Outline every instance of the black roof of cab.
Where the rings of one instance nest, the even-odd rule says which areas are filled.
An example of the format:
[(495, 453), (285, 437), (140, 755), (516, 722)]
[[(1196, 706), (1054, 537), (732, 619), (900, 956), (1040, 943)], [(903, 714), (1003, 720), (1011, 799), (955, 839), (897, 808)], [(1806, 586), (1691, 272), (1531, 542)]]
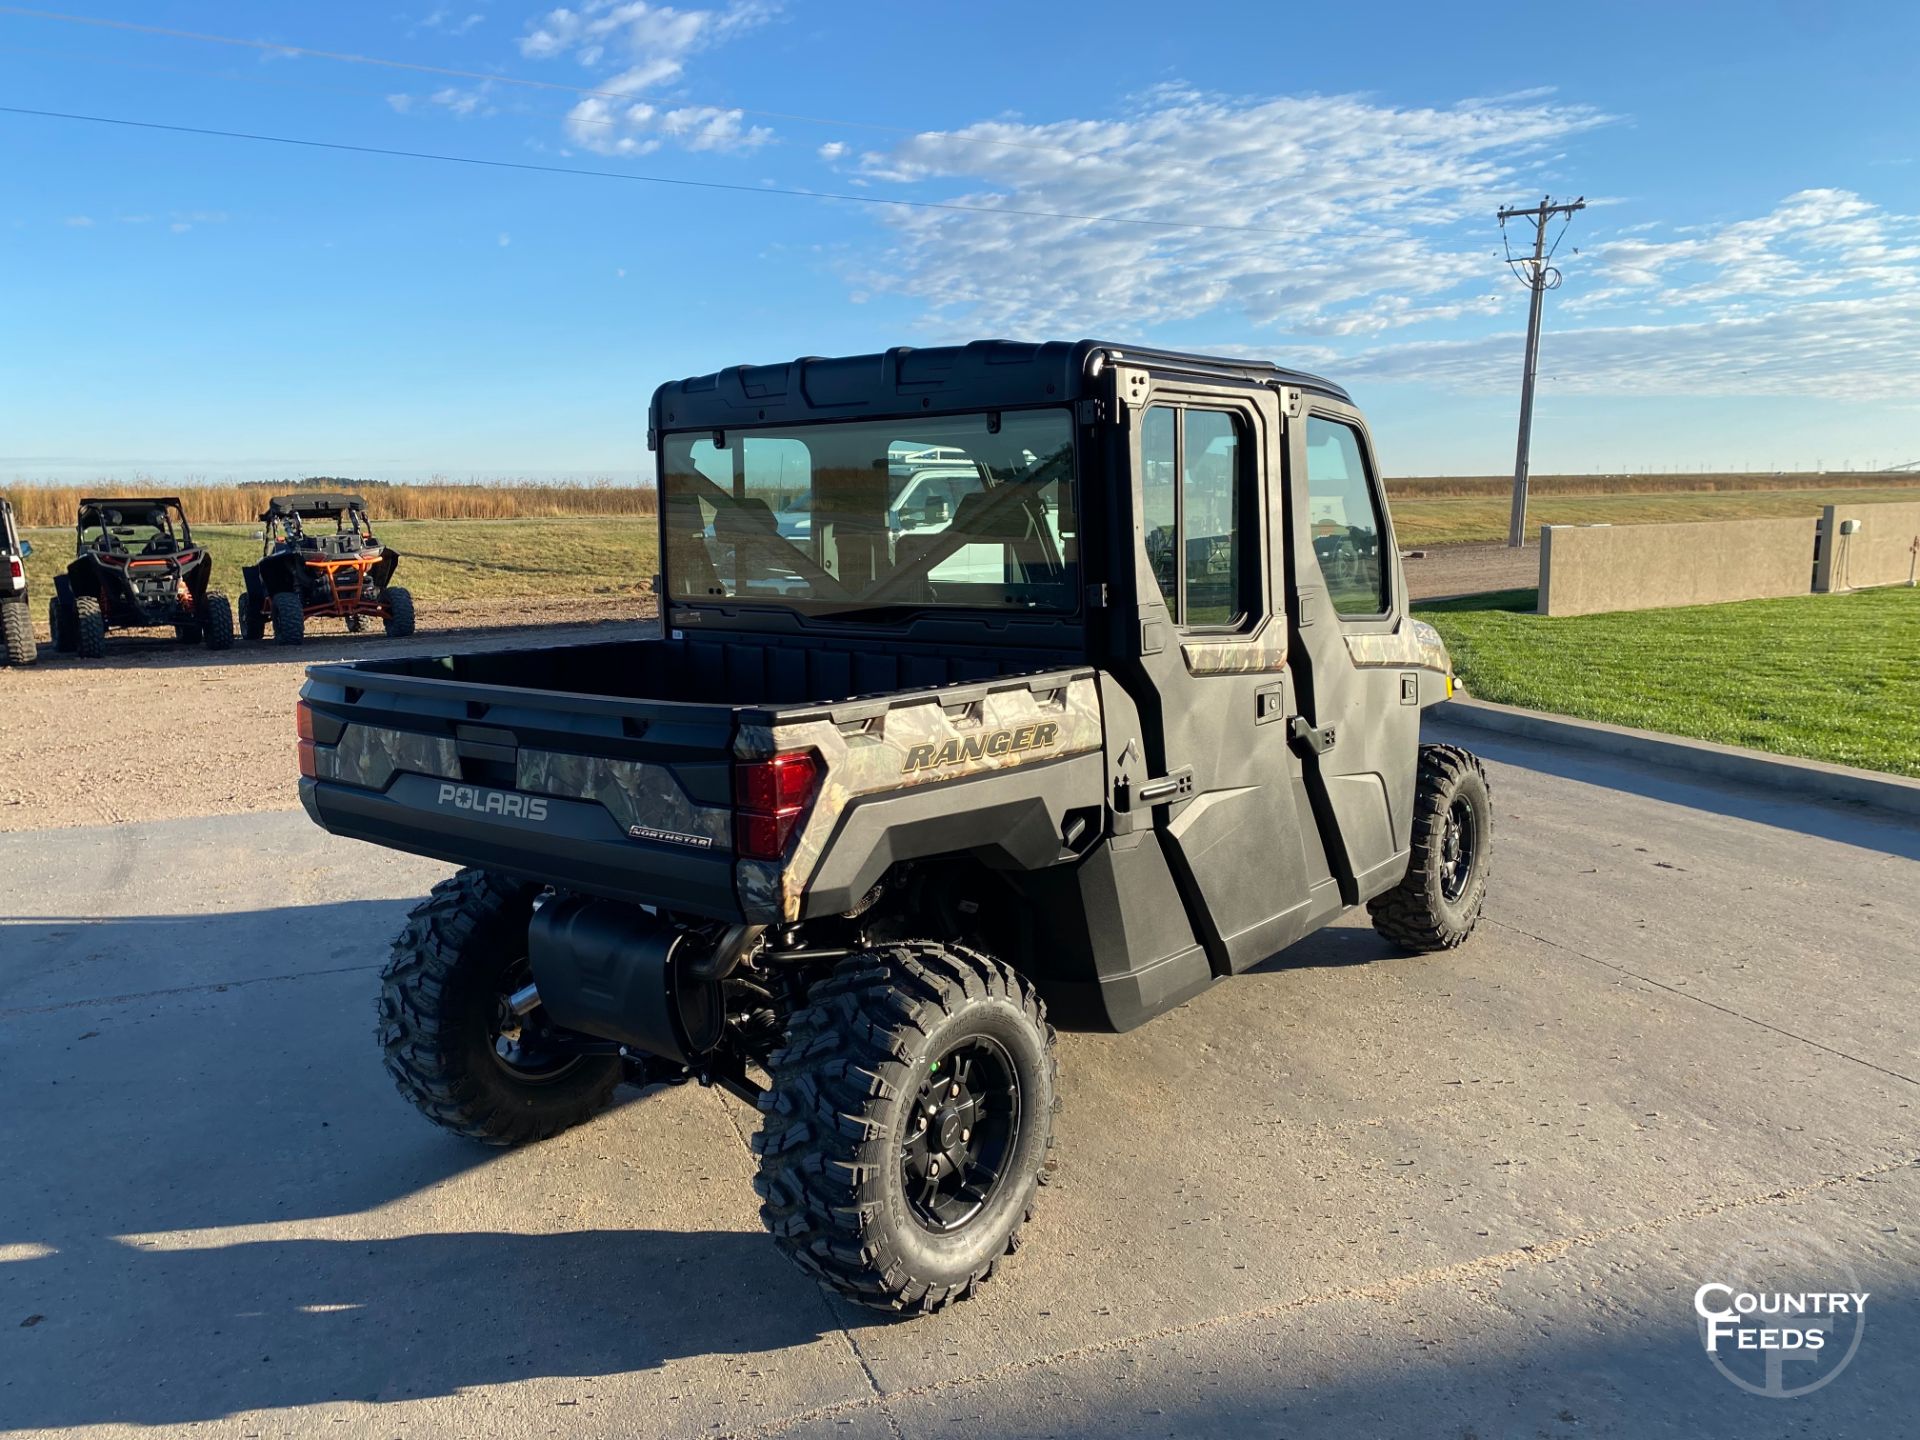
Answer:
[(93, 498), (84, 498), (79, 501), (80, 508), (99, 507), (125, 508), (142, 506), (153, 507), (171, 507), (182, 510), (181, 501), (176, 497), (143, 496), (115, 498), (111, 497)]
[(1094, 340), (1034, 343), (987, 339), (953, 347), (897, 347), (883, 352), (836, 358), (805, 357), (777, 365), (741, 366), (661, 385), (651, 401), (650, 431), (721, 428), (737, 425), (792, 423), (1069, 402), (1089, 394), (1091, 364), (1096, 356), (1155, 369), (1309, 389), (1345, 402), (1350, 398), (1342, 388), (1320, 377), (1257, 360), (1199, 355)]
[(328, 517), (341, 514), (351, 509), (366, 510), (365, 500), (358, 496), (336, 493), (307, 493), (271, 497), (268, 504), (268, 514), (277, 516), (296, 515), (303, 518)]

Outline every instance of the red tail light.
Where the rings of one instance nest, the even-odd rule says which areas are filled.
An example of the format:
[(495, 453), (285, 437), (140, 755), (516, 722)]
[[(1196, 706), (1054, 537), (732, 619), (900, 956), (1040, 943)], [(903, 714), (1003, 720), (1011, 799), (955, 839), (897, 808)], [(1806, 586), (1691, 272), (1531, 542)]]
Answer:
[(747, 858), (779, 860), (813, 801), (820, 779), (820, 765), (813, 751), (783, 753), (769, 758), (735, 763), (736, 851)]
[(18, 558), (9, 557), (9, 568), (11, 580), (17, 584), (24, 581), (24, 571), (22, 563)]

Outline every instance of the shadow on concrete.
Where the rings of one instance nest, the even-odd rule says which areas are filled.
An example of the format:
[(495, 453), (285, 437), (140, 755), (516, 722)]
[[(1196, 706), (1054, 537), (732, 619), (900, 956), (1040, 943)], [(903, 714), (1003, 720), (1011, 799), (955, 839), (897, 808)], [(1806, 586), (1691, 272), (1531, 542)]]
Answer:
[(1462, 745), (1487, 759), (1583, 783), (1910, 859), (1920, 859), (1920, 826), (1899, 816), (1865, 807), (1826, 802), (1698, 777), (1680, 769), (1634, 761), (1597, 752), (1448, 723), (1443, 713), (1427, 715), (1421, 737)]
[[(8, 1304), (0, 1319), (0, 1423), (10, 1428), (64, 1430), (104, 1423), (147, 1425), (203, 1421), (250, 1409), (278, 1410), (332, 1401), (390, 1402), (539, 1377), (597, 1377), (651, 1369), (678, 1358), (775, 1352), (806, 1344), (838, 1327), (823, 1298), (756, 1233), (640, 1229), (544, 1234), (448, 1233), (373, 1240), (277, 1240), (194, 1249), (145, 1249), (110, 1239), (4, 1265)], [(654, 1433), (645, 1417), (631, 1416), (629, 1433)], [(711, 1397), (688, 1395), (690, 1416)], [(45, 1317), (22, 1329), (28, 1312)]]
[(1409, 958), (1406, 952), (1391, 945), (1368, 925), (1335, 925), (1313, 932), (1274, 956), (1248, 969), (1248, 975), (1301, 969), (1344, 968)]
[[(1677, 1319), (1620, 1323), (1601, 1332), (1567, 1314), (1514, 1317), (1515, 1328), (1492, 1334), (1410, 1308), (1369, 1328), (1358, 1316), (1308, 1309), (1295, 1320), (1254, 1328), (1233, 1325), (1199, 1357), (1197, 1339), (1178, 1354), (1149, 1342), (1128, 1366), (1071, 1360), (1034, 1382), (986, 1380), (882, 1402), (886, 1422), (853, 1429), (859, 1437), (964, 1435), (969, 1440), (1281, 1440), (1354, 1440), (1358, 1437), (1419, 1437), (1423, 1440), (1770, 1440), (1774, 1437), (1910, 1435), (1908, 1357), (1920, 1327), (1920, 1308), (1909, 1294), (1877, 1294), (1861, 1348), (1851, 1363), (1822, 1388), (1791, 1398), (1747, 1393), (1712, 1368), (1695, 1326)], [(847, 1434), (843, 1415), (793, 1429), (793, 1440)], [(1730, 1368), (1763, 1388), (1767, 1377), (1758, 1358), (1729, 1356)], [(1785, 1384), (1804, 1383), (1826, 1372), (1805, 1363), (1783, 1370)]]

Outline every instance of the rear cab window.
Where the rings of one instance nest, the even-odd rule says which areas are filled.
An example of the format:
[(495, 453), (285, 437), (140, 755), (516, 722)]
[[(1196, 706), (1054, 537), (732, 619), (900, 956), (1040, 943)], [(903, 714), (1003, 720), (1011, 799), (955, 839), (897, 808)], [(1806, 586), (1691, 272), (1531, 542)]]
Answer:
[(1144, 536), (1149, 564), (1174, 623), (1185, 631), (1232, 631), (1245, 627), (1252, 610), (1248, 598), (1246, 550), (1251, 532), (1246, 523), (1250, 491), (1244, 423), (1235, 412), (1198, 406), (1153, 405), (1141, 421), (1141, 476)]

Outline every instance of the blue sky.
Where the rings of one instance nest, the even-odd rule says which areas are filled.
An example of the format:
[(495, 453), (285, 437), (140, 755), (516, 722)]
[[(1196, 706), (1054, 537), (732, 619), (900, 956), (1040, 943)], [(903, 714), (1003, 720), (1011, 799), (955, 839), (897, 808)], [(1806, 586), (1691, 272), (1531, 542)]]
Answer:
[[(1498, 473), (1511, 466), (1525, 293), (1502, 266), (1494, 209), (1551, 194), (1589, 197), (1557, 257), (1566, 283), (1550, 297), (1535, 438), (1535, 471), (1885, 466), (1920, 460), (1920, 129), (1912, 115), (1920, 6), (1616, 3), (1533, 10), (1431, 3), (1363, 6), (707, 3), (677, 7), (585, 0), (563, 9), (498, 0), (319, 5), (77, 2), (82, 15), (148, 29), (83, 24), (0, 8), (0, 105), (545, 165), (963, 204), (968, 210), (919, 210), (460, 166), (0, 113), (0, 478), (547, 477), (646, 473), (645, 402), (659, 380), (728, 365), (993, 335), (1104, 337), (1259, 354), (1343, 378), (1370, 413), (1388, 473)], [(1199, 223), (1212, 230), (1100, 224), (1013, 213), (1021, 210)]]

